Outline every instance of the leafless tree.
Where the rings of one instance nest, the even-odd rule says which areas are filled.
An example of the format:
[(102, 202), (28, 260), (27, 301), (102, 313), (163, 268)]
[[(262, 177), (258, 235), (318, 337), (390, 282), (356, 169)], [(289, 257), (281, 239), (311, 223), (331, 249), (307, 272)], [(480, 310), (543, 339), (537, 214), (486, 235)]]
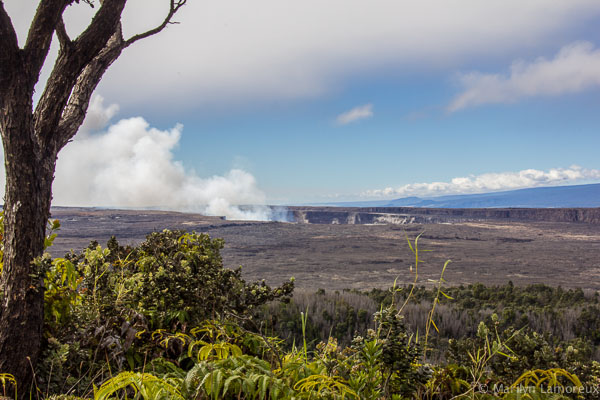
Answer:
[[(83, 122), (92, 95), (105, 72), (127, 47), (140, 40), (159, 33), (169, 25), (186, 0), (170, 0), (169, 9), (161, 24), (150, 30), (127, 39), (123, 37), (121, 19), (127, 0), (100, 0), (94, 16), (85, 30), (75, 39), (69, 38), (63, 19), (65, 9), (80, 0), (40, 0), (24, 45), (20, 48), (12, 22), (0, 0), (0, 130), (4, 147), (6, 178), (4, 206), (4, 248), (3, 269), (0, 285), (2, 296), (0, 310), (0, 372), (13, 373), (22, 388), (27, 388), (40, 350), (43, 324), (43, 272), (32, 261), (43, 254), (45, 229), (49, 216), (55, 167), (58, 153), (74, 136)], [(60, 43), (60, 49), (40, 99), (34, 109), (33, 94), (55, 33)], [(89, 5), (94, 7), (94, 0), (82, 0)]]

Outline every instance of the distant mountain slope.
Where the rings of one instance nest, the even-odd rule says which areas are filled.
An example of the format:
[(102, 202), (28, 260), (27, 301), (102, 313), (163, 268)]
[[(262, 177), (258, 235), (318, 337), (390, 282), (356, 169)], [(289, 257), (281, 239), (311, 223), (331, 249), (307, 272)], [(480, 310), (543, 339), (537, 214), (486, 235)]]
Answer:
[(457, 195), (426, 198), (410, 197), (384, 201), (372, 201), (339, 203), (331, 204), (336, 206), (359, 207), (418, 207), (441, 208), (506, 208), (510, 207), (531, 208), (561, 208), (600, 207), (600, 184), (581, 185), (531, 188), (491, 193), (463, 195)]

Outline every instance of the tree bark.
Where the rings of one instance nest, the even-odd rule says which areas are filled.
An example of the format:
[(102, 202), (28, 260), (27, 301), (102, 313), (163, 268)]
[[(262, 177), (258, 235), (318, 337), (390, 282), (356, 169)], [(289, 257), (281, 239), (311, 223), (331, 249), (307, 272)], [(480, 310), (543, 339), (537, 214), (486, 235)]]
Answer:
[(42, 339), (44, 286), (42, 272), (31, 262), (42, 254), (46, 227), (50, 209), (51, 191), (56, 154), (43, 154), (34, 134), (31, 101), (27, 96), (26, 89), (16, 87), (8, 101), (3, 102), (2, 120), (6, 175), (6, 187), (4, 207), (4, 222), (5, 226), (3, 270), (1, 284), (3, 294), (0, 319), (0, 371), (14, 375), (20, 385), (19, 391), (23, 396), (30, 390), (24, 386), (31, 382), (33, 366), (37, 360)]

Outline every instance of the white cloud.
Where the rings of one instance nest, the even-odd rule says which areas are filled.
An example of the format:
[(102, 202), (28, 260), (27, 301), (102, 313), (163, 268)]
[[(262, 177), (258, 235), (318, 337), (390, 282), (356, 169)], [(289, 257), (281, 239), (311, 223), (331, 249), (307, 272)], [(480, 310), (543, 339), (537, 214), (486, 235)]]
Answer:
[[(244, 219), (263, 220), (270, 219), (270, 209), (261, 205), (265, 203), (265, 195), (257, 186), (255, 179), (250, 173), (234, 168), (223, 176), (199, 177), (192, 171), (186, 170), (182, 163), (173, 159), (173, 151), (179, 142), (183, 128), (180, 124), (167, 131), (153, 128), (141, 117), (120, 120), (99, 133), (90, 132), (105, 128), (117, 108), (113, 105), (104, 108), (102, 97), (97, 97), (91, 102), (85, 122), (76, 138), (61, 151), (57, 163), (53, 192), (53, 205), (74, 206), (143, 207), (158, 207), (162, 209), (200, 212), (211, 215), (225, 216), (230, 219)], [(4, 165), (0, 169), (0, 186), (4, 188)], [(246, 205), (255, 206), (250, 208), (240, 207)]]
[(397, 188), (388, 187), (384, 189), (370, 190), (363, 193), (364, 197), (387, 197), (396, 196), (400, 197), (415, 196), (438, 196), (456, 194), (483, 193), (487, 192), (518, 189), (523, 188), (565, 184), (585, 180), (600, 180), (600, 169), (587, 169), (577, 166), (572, 166), (568, 168), (556, 168), (545, 171), (530, 169), (514, 172), (490, 173), (455, 178), (448, 182), (440, 182), (408, 184)]
[(600, 50), (595, 48), (591, 42), (576, 42), (563, 47), (552, 60), (539, 58), (531, 62), (517, 61), (512, 64), (508, 75), (490, 74), (484, 74), (477, 72), (462, 74), (459, 79), (464, 91), (453, 99), (448, 107), (448, 111), (453, 112), (471, 106), (493, 103), (510, 103), (526, 97), (539, 96), (550, 96), (578, 92), (600, 85)]
[[(555, 42), (559, 35), (594, 19), (600, 14), (600, 3), (596, 0), (428, 0), (408, 2), (393, 0), (307, 0), (294, 2), (275, 0), (241, 1), (224, 0), (220, 1), (189, 1), (176, 18), (181, 24), (170, 26), (160, 35), (135, 44), (109, 69), (100, 89), (109, 99), (117, 99), (121, 105), (160, 103), (180, 107), (212, 102), (226, 102), (315, 96), (337, 89), (343, 80), (354, 79), (361, 74), (371, 75), (380, 70), (402, 70), (416, 66), (435, 69), (461, 66), (468, 58), (504, 55), (514, 51), (526, 51)], [(162, 19), (167, 0), (128, 0), (124, 29), (127, 35), (146, 29)], [(5, 0), (5, 7), (19, 28), (22, 43), (36, 1)], [(74, 37), (93, 11), (84, 4), (75, 4), (69, 8), (67, 26)]]
[(352, 109), (337, 116), (336, 120), (338, 124), (345, 125), (363, 119), (369, 118), (373, 116), (373, 108), (372, 104), (367, 104), (358, 106)]

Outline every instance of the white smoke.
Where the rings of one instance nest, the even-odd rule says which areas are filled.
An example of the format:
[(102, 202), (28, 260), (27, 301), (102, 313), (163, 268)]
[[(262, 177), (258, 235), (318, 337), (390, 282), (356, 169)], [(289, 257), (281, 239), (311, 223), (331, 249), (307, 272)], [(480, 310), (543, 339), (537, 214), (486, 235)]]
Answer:
[(390, 187), (386, 188), (366, 191), (361, 195), (368, 197), (413, 196), (440, 196), (444, 195), (478, 193), (534, 187), (566, 184), (578, 181), (600, 179), (600, 170), (594, 169), (586, 169), (575, 165), (568, 168), (555, 168), (545, 171), (530, 169), (514, 172), (490, 173), (454, 178), (449, 182), (414, 183), (395, 188)]
[[(98, 96), (91, 102), (85, 122), (73, 142), (67, 145), (59, 154), (53, 188), (53, 205), (68, 206), (89, 206), (143, 208), (150, 207), (168, 210), (188, 211), (221, 216), (238, 220), (270, 220), (272, 210), (265, 206), (266, 196), (257, 186), (256, 179), (248, 172), (235, 168), (222, 176), (203, 178), (173, 158), (173, 151), (179, 143), (183, 127), (179, 124), (170, 130), (165, 131), (153, 128), (141, 117), (123, 119), (106, 127), (119, 108), (114, 105), (104, 107), (102, 98)], [(4, 171), (2, 166), (1, 183), (4, 190)]]

